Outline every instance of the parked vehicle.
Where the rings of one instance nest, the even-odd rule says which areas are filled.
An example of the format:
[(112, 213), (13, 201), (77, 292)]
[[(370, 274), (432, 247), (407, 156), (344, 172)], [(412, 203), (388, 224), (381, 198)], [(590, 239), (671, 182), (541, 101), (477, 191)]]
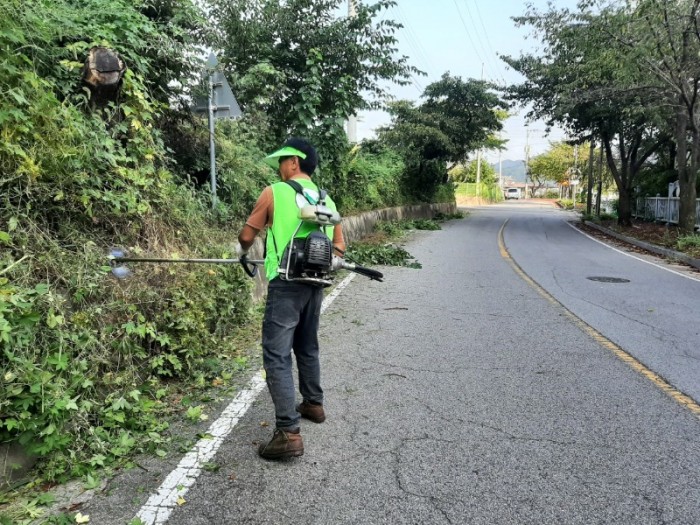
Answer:
[(520, 199), (521, 197), (521, 192), (519, 188), (507, 188), (505, 192), (505, 198), (506, 200), (511, 199)]

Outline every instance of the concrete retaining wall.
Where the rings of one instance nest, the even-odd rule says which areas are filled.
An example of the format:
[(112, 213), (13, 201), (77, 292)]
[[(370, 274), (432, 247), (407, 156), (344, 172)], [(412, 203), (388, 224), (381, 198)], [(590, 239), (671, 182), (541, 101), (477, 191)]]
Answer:
[(440, 203), (442, 204), (418, 205), (382, 209), (342, 218), (342, 224), (345, 240), (348, 244), (364, 237), (373, 231), (375, 224), (379, 221), (390, 221), (406, 219), (431, 218), (438, 212), (449, 214), (457, 212), (455, 203)]
[(2, 443), (0, 446), (0, 489), (6, 489), (12, 486), (12, 484), (23, 479), (34, 464), (37, 458), (27, 455), (23, 447), (18, 443)]

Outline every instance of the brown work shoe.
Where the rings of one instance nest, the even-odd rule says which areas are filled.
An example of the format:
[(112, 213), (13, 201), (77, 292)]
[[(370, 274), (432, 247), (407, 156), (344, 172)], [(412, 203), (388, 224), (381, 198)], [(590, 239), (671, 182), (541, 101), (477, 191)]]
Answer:
[(279, 429), (275, 429), (272, 439), (266, 444), (260, 444), (258, 451), (260, 456), (265, 459), (284, 459), (303, 455), (304, 450), (302, 437), (299, 431), (294, 432), (290, 432)]
[(324, 422), (326, 418), (324, 410), (323, 405), (319, 404), (314, 404), (308, 401), (304, 400), (301, 404), (297, 405), (296, 409), (299, 414), (303, 417), (312, 421), (316, 423), (320, 423)]

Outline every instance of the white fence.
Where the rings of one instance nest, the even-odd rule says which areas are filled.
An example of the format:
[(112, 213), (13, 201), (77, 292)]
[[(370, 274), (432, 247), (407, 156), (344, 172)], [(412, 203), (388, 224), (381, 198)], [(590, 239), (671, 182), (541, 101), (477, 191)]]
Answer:
[[(658, 193), (656, 197), (637, 197), (636, 204), (633, 215), (644, 219), (677, 224), (679, 221), (679, 200), (678, 196), (680, 191), (679, 181), (668, 184), (668, 197), (661, 197)], [(696, 199), (696, 227), (700, 227), (700, 199)]]
[[(658, 197), (641, 197), (637, 198), (634, 216), (645, 219), (677, 224), (679, 219), (679, 197)], [(696, 226), (700, 227), (700, 199), (696, 199)]]

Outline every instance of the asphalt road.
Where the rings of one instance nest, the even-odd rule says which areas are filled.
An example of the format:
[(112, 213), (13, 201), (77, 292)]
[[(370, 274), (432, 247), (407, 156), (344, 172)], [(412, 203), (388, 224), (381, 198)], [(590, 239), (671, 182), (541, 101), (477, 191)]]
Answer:
[[(202, 472), (167, 519), (168, 525), (267, 524), (700, 524), (700, 416), (659, 385), (700, 400), (700, 281), (635, 259), (600, 244), (568, 226), (568, 214), (521, 201), (471, 210), (469, 217), (444, 224), (442, 231), (417, 233), (405, 247), (422, 263), (423, 269), (385, 268), (384, 284), (356, 277), (322, 316), (322, 364), (328, 420), (321, 425), (303, 422), (304, 457), (281, 463), (263, 461), (256, 456), (256, 443), (268, 439), (274, 419), (270, 397), (264, 389), (218, 449), (211, 468)], [(152, 463), (114, 479), (100, 496), (83, 506), (94, 524), (127, 524), (166, 475), (174, 459)], [(614, 277), (630, 280), (623, 283), (593, 282), (586, 277)], [(629, 353), (640, 362), (633, 367), (610, 348)], [(639, 367), (658, 373), (657, 381), (648, 378)]]

